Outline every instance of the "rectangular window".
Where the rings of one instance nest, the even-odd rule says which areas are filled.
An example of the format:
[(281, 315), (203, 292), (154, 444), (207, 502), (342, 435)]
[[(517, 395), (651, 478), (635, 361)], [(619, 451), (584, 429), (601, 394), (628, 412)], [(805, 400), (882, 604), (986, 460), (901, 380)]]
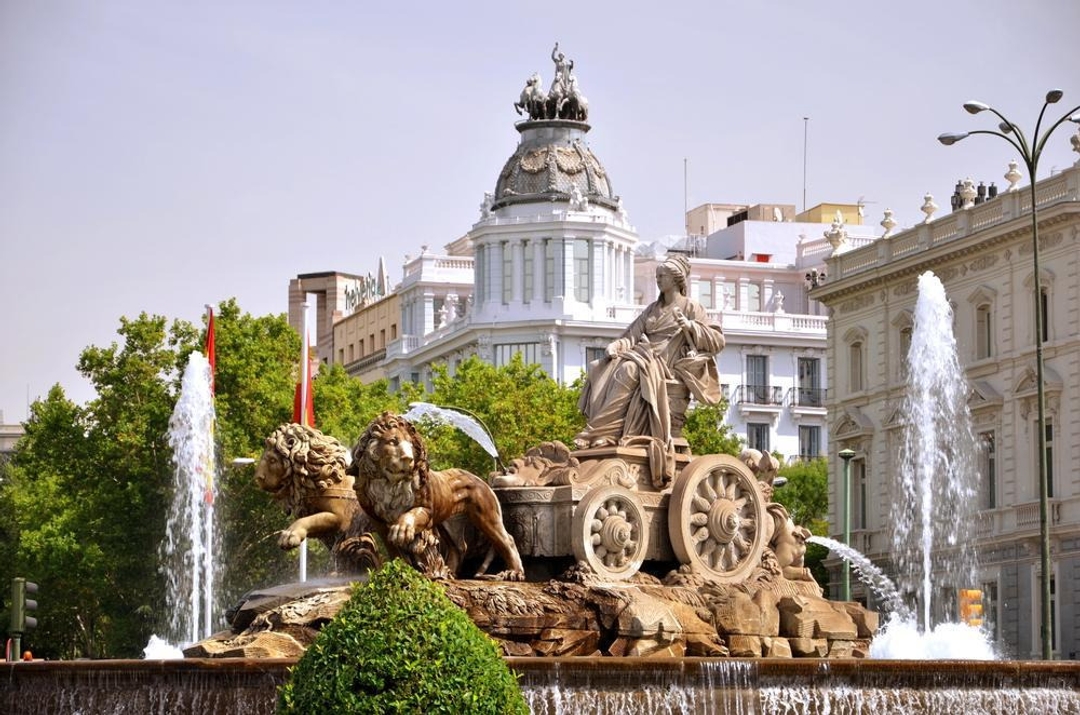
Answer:
[(769, 452), (769, 443), (770, 431), (768, 423), (747, 423), (747, 445), (749, 448), (756, 449), (764, 453)]
[(992, 313), (989, 305), (984, 304), (977, 307), (975, 319), (976, 337), (976, 341), (975, 359), (985, 359), (992, 356), (993, 340), (992, 329)]
[(816, 425), (799, 425), (799, 457), (804, 461), (809, 461), (818, 458), (821, 454), (821, 427)]
[(797, 367), (799, 381), (797, 395), (797, 405), (819, 407), (824, 406), (824, 394), (820, 387), (820, 360), (816, 358), (805, 358), (799, 357)]
[(591, 245), (589, 241), (577, 238), (574, 242), (574, 254), (573, 258), (575, 299), (581, 302), (589, 302), (591, 298)]
[(511, 344), (496, 344), (494, 347), (494, 363), (496, 367), (501, 367), (507, 365), (512, 359), (514, 355), (520, 353), (523, 361), (527, 365), (536, 364), (540, 364), (540, 345), (537, 343), (515, 343)]
[(858, 392), (864, 390), (863, 375), (863, 342), (854, 342), (849, 347), (849, 368), (850, 392)]
[(390, 326), (391, 340), (396, 340), (398, 336), (397, 333), (397, 324), (395, 323)]
[(379, 338), (379, 345), (380, 349), (385, 348), (386, 344), (386, 329), (380, 329)]
[(753, 312), (760, 312), (762, 309), (761, 290), (761, 286), (757, 284), (751, 283), (747, 285), (747, 305), (745, 310)]
[(522, 298), (523, 302), (527, 304), (531, 302), (534, 286), (534, 282), (533, 269), (534, 265), (533, 254), (533, 242), (526, 240), (523, 244), (523, 294)]
[(769, 384), (768, 357), (763, 355), (749, 355), (746, 359), (746, 393), (743, 398), (752, 404), (769, 404)]
[(737, 284), (732, 281), (724, 281), (721, 286), (722, 294), (722, 302), (721, 307), (725, 310), (737, 310)]
[(590, 347), (585, 347), (586, 361), (586, 365), (588, 365), (595, 361), (603, 359), (606, 354), (606, 348)]
[(545, 239), (545, 283), (544, 287), (545, 301), (550, 302), (553, 300), (555, 293), (555, 247), (556, 249), (555, 241), (551, 239)]
[[(345, 358), (344, 348), (338, 348), (338, 362), (344, 364)], [(350, 344), (349, 349), (350, 363), (353, 356), (353, 348), (354, 346)]]
[(713, 290), (713, 283), (711, 279), (698, 282), (698, 299), (702, 306), (707, 309), (714, 309)]
[(983, 627), (990, 636), (992, 643), (996, 643), (1000, 638), (998, 611), (998, 585), (996, 581), (982, 582), (981, 588), (983, 596), (982, 600), (983, 606), (983, 616), (984, 620)]
[(980, 505), (981, 509), (992, 509), (996, 507), (996, 466), (995, 435), (993, 431), (979, 433), (978, 438), (981, 485)]
[(852, 527), (856, 529), (868, 529), (868, 499), (867, 468), (865, 459), (852, 460), (853, 499), (852, 514)]
[(374, 333), (368, 335), (368, 354), (375, 352), (375, 337)]
[(906, 326), (899, 331), (899, 347), (900, 349), (898, 374), (901, 380), (906, 380), (909, 371), (908, 362), (908, 357), (910, 350), (912, 340), (913, 330), (912, 326)]
[(509, 304), (513, 299), (514, 276), (513, 269), (513, 251), (509, 242), (502, 242), (502, 303)]

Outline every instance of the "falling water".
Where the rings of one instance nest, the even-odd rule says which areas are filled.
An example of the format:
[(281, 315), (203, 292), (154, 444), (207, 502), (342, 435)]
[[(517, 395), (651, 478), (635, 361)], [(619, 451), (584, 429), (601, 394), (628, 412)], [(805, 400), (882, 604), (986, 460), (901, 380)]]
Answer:
[(488, 454), (498, 461), (498, 451), (491, 437), (486, 430), (477, 420), (470, 416), (458, 411), (423, 402), (411, 402), (409, 411), (402, 416), (406, 419), (413, 420), (424, 418), (430, 418), (436, 421), (452, 425), (463, 432), (479, 444)]
[(849, 563), (856, 574), (875, 594), (885, 605), (889, 611), (897, 614), (906, 619), (911, 617), (911, 611), (904, 603), (902, 598), (896, 587), (886, 574), (861, 553), (854, 548), (832, 539), (821, 536), (811, 536), (806, 540), (826, 547)]
[(216, 461), (213, 430), (215, 414), (210, 385), (210, 365), (202, 353), (191, 354), (182, 378), (181, 393), (170, 419), (169, 442), (173, 450), (174, 472), (173, 499), (167, 520), (166, 537), (160, 549), (162, 567), (167, 579), (167, 608), (170, 618), (165, 640), (171, 643), (191, 643), (211, 634), (212, 598), (217, 567), (214, 562), (214, 504)]
[(970, 389), (960, 368), (953, 331), (953, 313), (940, 280), (930, 271), (919, 277), (912, 338), (907, 363), (910, 384), (903, 410), (907, 420), (899, 468), (900, 491), (892, 507), (893, 543), (901, 591), (916, 593), (922, 612), (922, 629), (931, 631), (935, 622), (948, 621), (947, 604), (935, 604), (936, 612), (931, 609), (933, 592), (977, 587), (977, 569), (971, 527), (976, 508), (976, 448), (967, 401)]

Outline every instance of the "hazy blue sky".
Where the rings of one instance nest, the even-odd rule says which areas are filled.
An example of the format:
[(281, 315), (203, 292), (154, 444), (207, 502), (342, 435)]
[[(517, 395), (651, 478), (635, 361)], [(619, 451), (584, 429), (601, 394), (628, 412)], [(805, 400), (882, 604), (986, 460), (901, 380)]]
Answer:
[[(802, 203), (804, 116), (809, 116), (807, 202), (867, 200), (868, 221), (890, 206), (903, 226), (915, 223), (926, 190), (945, 208), (957, 178), (999, 182), (1014, 152), (1002, 141), (979, 136), (948, 149), (935, 142), (939, 132), (993, 127), (989, 118), (968, 116), (959, 106), (968, 98), (986, 100), (1030, 130), (1047, 88), (1066, 91), (1060, 111), (1080, 103), (1080, 3), (1075, 0), (831, 1), (542, 3), (358, 2), (205, 2), (1, 0), (0, 11), (0, 407), (7, 422), (24, 419), (27, 404), (58, 382), (80, 403), (93, 395), (74, 367), (83, 347), (114, 342), (120, 317), (147, 312), (198, 321), (205, 305), (235, 296), (243, 309), (257, 314), (285, 312), (288, 280), (298, 273), (326, 270), (373, 271), (381, 254), (397, 280), (402, 257), (427, 244), (437, 249), (468, 231), (518, 137), (512, 105), (532, 71), (552, 81), (551, 45), (559, 40), (590, 102), (591, 140), (643, 241), (682, 231), (684, 157), (689, 161), (689, 206), (709, 201)], [(1043, 157), (1041, 176), (1073, 163), (1068, 128), (1061, 128)]]

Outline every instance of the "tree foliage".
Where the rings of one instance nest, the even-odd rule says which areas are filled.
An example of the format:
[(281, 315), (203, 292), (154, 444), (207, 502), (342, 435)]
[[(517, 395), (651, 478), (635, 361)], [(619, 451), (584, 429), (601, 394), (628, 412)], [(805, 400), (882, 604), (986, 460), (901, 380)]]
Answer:
[[(459, 364), (452, 377), (444, 365), (435, 367), (430, 391), (414, 387), (406, 391), (405, 400), (430, 402), (444, 408), (457, 408), (479, 419), (491, 434), (501, 459), (505, 462), (524, 454), (527, 449), (544, 441), (557, 440), (570, 444), (575, 434), (583, 428), (585, 422), (577, 409), (580, 386), (561, 386), (546, 375), (538, 365), (525, 365), (519, 353), (505, 366), (495, 367), (473, 356)], [(455, 428), (445, 425), (425, 424), (422, 432), (435, 468), (461, 467), (486, 476), (495, 467), (494, 460), (477, 443)]]
[(688, 411), (683, 429), (683, 435), (690, 445), (691, 453), (696, 455), (713, 454), (726, 454), (737, 456), (742, 448), (742, 441), (723, 420), (729, 406), (727, 400), (722, 400), (718, 405), (697, 404)]
[[(809, 529), (813, 534), (825, 536), (829, 534), (828, 515), (828, 462), (824, 457), (808, 462), (799, 462), (782, 467), (777, 474), (788, 479), (784, 486), (774, 491), (774, 499), (784, 505), (795, 523)], [(828, 571), (822, 563), (828, 555), (828, 549), (818, 544), (807, 544), (807, 550), (804, 561), (813, 574), (818, 583), (824, 587), (828, 586)]]
[(283, 715), (317, 713), (378, 714), (407, 713), (484, 714), (525, 713), (529, 712), (514, 675), (501, 657), (496, 644), (447, 598), (441, 587), (399, 560), (392, 561), (374, 574), (369, 582), (358, 584), (352, 597), (320, 634), (291, 672), (290, 680), (280, 688), (278, 711)]

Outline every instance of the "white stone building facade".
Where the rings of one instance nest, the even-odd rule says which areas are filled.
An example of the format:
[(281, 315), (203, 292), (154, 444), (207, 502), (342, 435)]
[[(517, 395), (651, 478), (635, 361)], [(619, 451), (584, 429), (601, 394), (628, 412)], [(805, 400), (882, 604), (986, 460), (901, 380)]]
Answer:
[[(833, 309), (828, 331), (831, 452), (830, 522), (837, 537), (842, 535), (842, 466), (835, 453), (846, 447), (856, 451), (851, 467), (853, 545), (885, 568), (890, 569), (889, 506), (896, 497), (898, 444), (904, 416), (899, 409), (906, 391), (904, 359), (910, 342), (917, 276), (930, 269), (942, 280), (954, 311), (954, 328), (961, 363), (971, 387), (969, 402), (980, 452), (965, 458), (977, 460), (981, 480), (977, 532), (981, 577), (972, 587), (984, 590), (987, 625), (1006, 654), (1021, 658), (1039, 657), (1039, 508), (1034, 313), (1039, 296), (1035, 296), (1029, 186), (837, 256), (828, 261), (829, 281), (812, 295)], [(1080, 161), (1076, 166), (1037, 183), (1042, 293), (1048, 464), (1051, 476), (1050, 521), (1055, 654), (1074, 659), (1080, 648), (1080, 499), (1080, 435)]]

